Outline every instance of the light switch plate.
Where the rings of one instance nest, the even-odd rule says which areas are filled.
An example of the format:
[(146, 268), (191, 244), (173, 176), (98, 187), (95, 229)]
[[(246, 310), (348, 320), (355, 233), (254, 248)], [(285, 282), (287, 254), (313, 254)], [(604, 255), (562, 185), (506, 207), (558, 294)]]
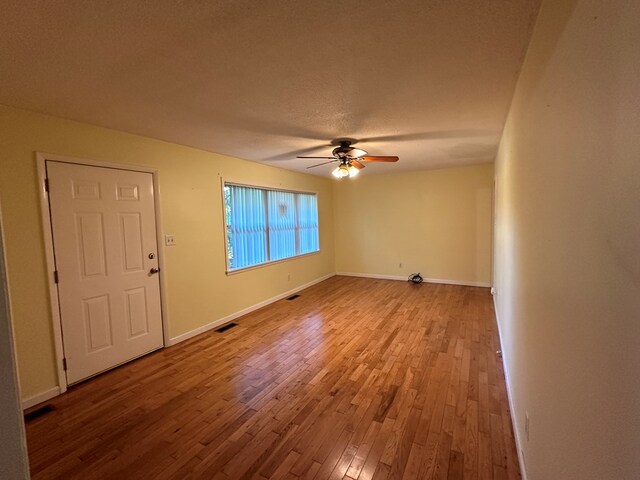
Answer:
[(166, 235), (164, 236), (165, 240), (165, 246), (175, 246), (176, 244), (176, 239), (174, 235)]

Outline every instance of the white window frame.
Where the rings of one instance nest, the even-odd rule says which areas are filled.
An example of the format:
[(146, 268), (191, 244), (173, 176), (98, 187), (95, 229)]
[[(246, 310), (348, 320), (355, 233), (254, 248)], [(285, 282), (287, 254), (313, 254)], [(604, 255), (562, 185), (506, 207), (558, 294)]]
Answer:
[[(222, 211), (224, 245), (225, 271), (226, 275), (232, 275), (246, 271), (271, 265), (285, 262), (321, 253), (320, 230), (321, 232), (320, 221), (319, 194), (317, 191), (299, 190), (288, 188), (283, 188), (225, 180), (221, 176), (221, 189)], [(316, 204), (318, 208), (318, 250), (311, 252), (296, 255), (276, 260), (270, 260), (257, 264), (233, 269), (230, 267), (228, 255), (229, 243), (227, 232), (229, 227), (227, 224), (226, 213), (226, 202), (224, 188), (227, 186), (234, 186), (258, 189), (265, 191), (269, 190), (297, 194), (310, 194), (316, 196)], [(268, 225), (267, 228), (267, 256), (269, 253), (269, 244)], [(299, 251), (299, 240), (297, 232), (295, 250)], [(296, 198), (296, 213), (297, 211), (297, 196)], [(264, 195), (265, 202), (268, 195)], [(296, 225), (296, 232), (300, 228)], [(264, 207), (268, 209), (267, 203)]]

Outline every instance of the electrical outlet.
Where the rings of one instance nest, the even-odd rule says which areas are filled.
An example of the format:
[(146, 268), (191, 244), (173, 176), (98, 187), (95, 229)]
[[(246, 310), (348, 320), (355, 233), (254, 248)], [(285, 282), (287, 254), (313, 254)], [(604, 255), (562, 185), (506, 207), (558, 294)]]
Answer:
[(176, 244), (176, 239), (174, 235), (165, 235), (165, 246), (175, 246)]
[(490, 291), (491, 293), (491, 295), (496, 295), (496, 291), (495, 287), (492, 287)]
[(525, 432), (527, 441), (529, 441), (530, 435), (530, 421), (528, 412), (525, 412)]

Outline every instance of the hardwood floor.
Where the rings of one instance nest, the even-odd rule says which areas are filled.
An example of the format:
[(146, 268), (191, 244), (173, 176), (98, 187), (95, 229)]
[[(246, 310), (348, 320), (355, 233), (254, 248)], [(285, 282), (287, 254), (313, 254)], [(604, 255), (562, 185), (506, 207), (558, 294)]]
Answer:
[(147, 356), (77, 386), (50, 402), (55, 410), (26, 424), (33, 478), (132, 479), (354, 479), (520, 479), (501, 362), (495, 353), (499, 346), (489, 289), (342, 277), (334, 277), (302, 292), (300, 297), (291, 301), (283, 300), (236, 320), (239, 325), (223, 333), (210, 332)]

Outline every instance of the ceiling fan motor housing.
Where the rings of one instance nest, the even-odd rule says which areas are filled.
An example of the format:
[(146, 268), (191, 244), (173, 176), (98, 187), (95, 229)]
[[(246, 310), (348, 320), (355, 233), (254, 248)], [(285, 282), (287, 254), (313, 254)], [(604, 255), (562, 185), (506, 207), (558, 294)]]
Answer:
[(335, 148), (332, 152), (333, 156), (341, 160), (348, 159), (353, 159), (358, 158), (367, 154), (367, 152), (365, 151), (351, 146), (352, 141), (341, 141), (340, 146)]
[(350, 147), (350, 142), (348, 141), (341, 141), (340, 146), (333, 149), (332, 154), (337, 157), (340, 158), (345, 157), (352, 149), (353, 151), (353, 147)]

